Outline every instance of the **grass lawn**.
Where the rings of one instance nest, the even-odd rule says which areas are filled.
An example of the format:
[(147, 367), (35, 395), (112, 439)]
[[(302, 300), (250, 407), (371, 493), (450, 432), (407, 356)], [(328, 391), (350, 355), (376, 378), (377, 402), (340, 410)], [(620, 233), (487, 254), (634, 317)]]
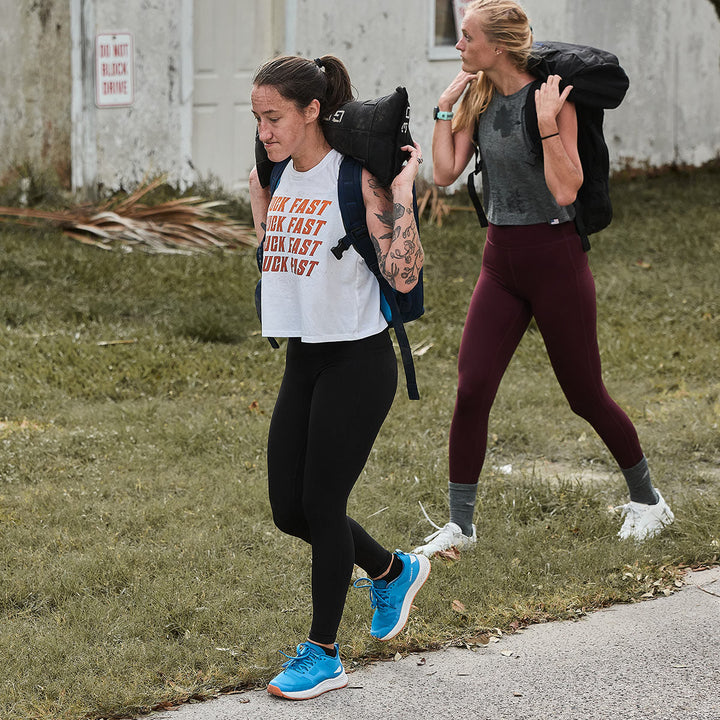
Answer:
[[(124, 717), (168, 703), (263, 684), (278, 671), (282, 656), (304, 638), (310, 622), (308, 548), (273, 528), (266, 495), (264, 442), (284, 359), (260, 337), (251, 295), (257, 275), (252, 252), (194, 257), (105, 252), (74, 243), (55, 232), (33, 232), (7, 225), (0, 227), (0, 647), (5, 669), (0, 680), (0, 717), (9, 720)], [(606, 509), (626, 500), (623, 478), (594, 432), (568, 409), (535, 328), (528, 331), (503, 381), (491, 417), (489, 453), (478, 496), (478, 550), (457, 562), (437, 561), (404, 633), (386, 645), (369, 638), (370, 607), (366, 592), (350, 591), (339, 639), (347, 668), (377, 657), (464, 640), (472, 643), (493, 627), (508, 631), (531, 622), (573, 617), (610, 603), (636, 601), (676, 589), (682, 567), (716, 563), (720, 554), (720, 370), (720, 235), (719, 224), (720, 172), (705, 171), (614, 184), (615, 222), (594, 240), (590, 257), (598, 289), (600, 343), (607, 387), (635, 422), (655, 480), (678, 519), (661, 537), (639, 545), (617, 541), (618, 522)], [(410, 403), (401, 383), (392, 411), (352, 498), (350, 512), (387, 547), (413, 548), (430, 530), (418, 503), (441, 525), (447, 518), (447, 435), (454, 402), (457, 351), (467, 305), (478, 273), (484, 235), (471, 213), (455, 212), (441, 229), (425, 225), (427, 315), (407, 328), (414, 347), (425, 351), (415, 360), (422, 400)]]

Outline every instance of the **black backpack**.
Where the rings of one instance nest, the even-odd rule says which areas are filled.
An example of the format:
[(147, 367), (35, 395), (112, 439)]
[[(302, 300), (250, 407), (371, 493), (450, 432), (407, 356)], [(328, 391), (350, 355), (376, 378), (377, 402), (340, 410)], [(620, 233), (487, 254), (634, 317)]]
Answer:
[[(405, 373), (409, 399), (419, 399), (412, 353), (404, 324), (420, 317), (424, 312), (423, 272), (421, 268), (417, 284), (406, 294), (393, 289), (380, 270), (376, 250), (369, 236), (366, 221), (366, 212), (362, 192), (362, 163), (347, 154), (341, 162), (338, 179), (338, 197), (341, 214), (346, 235), (330, 250), (339, 261), (351, 246), (357, 251), (379, 283), (381, 310), (389, 325), (393, 327), (398, 342)], [(275, 192), (283, 172), (289, 160), (274, 163), (270, 169), (269, 183), (271, 195)], [(261, 282), (258, 281), (255, 291), (255, 300), (258, 317), (261, 318)], [(263, 268), (263, 244), (259, 243), (256, 255), (258, 267), (261, 273)], [(419, 222), (415, 190), (413, 186), (413, 206), (417, 227)], [(277, 349), (278, 345), (274, 338), (268, 338), (271, 345)]]
[[(560, 91), (570, 84), (573, 88), (568, 99), (575, 104), (578, 124), (578, 151), (582, 166), (584, 179), (574, 204), (576, 226), (585, 250), (590, 248), (588, 236), (608, 226), (612, 218), (612, 207), (609, 194), (609, 155), (603, 132), (604, 109), (615, 109), (622, 102), (630, 82), (614, 54), (592, 47), (552, 41), (534, 43), (528, 70), (538, 78), (531, 86), (525, 108), (525, 122), (536, 154), (542, 158), (542, 143), (538, 132), (534, 92), (550, 74), (561, 76)], [(475, 189), (474, 176), (483, 168), (476, 137), (476, 158), (475, 169), (468, 177), (468, 190), (482, 226), (486, 227), (488, 222)]]

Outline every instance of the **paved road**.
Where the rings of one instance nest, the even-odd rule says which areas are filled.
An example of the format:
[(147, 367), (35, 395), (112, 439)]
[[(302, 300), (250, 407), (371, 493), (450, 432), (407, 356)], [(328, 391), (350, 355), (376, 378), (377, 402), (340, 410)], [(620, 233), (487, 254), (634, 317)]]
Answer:
[(580, 620), (537, 625), (476, 650), (450, 649), (405, 657), (397, 661), (380, 663), (351, 672), (349, 687), (309, 701), (295, 702), (272, 697), (263, 690), (226, 696), (210, 701), (152, 715), (150, 720), (386, 720), (628, 720), (720, 720), (720, 567), (688, 574), (686, 587), (671, 596), (630, 605), (621, 605), (590, 614)]

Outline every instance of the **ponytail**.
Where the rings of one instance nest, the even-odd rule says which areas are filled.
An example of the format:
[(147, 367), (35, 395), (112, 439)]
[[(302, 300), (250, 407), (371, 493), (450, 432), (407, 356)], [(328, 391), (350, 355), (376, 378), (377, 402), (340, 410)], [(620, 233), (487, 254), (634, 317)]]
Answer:
[(295, 103), (299, 110), (305, 108), (316, 98), (320, 104), (320, 117), (324, 118), (333, 113), (343, 104), (353, 99), (353, 90), (346, 67), (338, 58), (332, 55), (326, 55), (314, 60), (293, 56), (282, 56), (266, 62), (256, 73), (252, 83), (256, 86), (274, 86), (281, 96)]
[(336, 57), (332, 55), (326, 55), (319, 58), (325, 73), (327, 79), (325, 100), (321, 102), (321, 117), (326, 117), (332, 114), (343, 104), (354, 99), (353, 89), (348, 72), (344, 64)]

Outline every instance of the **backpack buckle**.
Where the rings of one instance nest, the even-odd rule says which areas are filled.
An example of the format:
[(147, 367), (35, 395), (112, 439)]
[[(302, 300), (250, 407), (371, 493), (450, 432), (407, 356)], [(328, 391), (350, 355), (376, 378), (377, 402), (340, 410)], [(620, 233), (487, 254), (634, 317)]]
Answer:
[(330, 250), (338, 260), (342, 259), (344, 252), (350, 248), (350, 244), (346, 236), (339, 240), (337, 245)]

